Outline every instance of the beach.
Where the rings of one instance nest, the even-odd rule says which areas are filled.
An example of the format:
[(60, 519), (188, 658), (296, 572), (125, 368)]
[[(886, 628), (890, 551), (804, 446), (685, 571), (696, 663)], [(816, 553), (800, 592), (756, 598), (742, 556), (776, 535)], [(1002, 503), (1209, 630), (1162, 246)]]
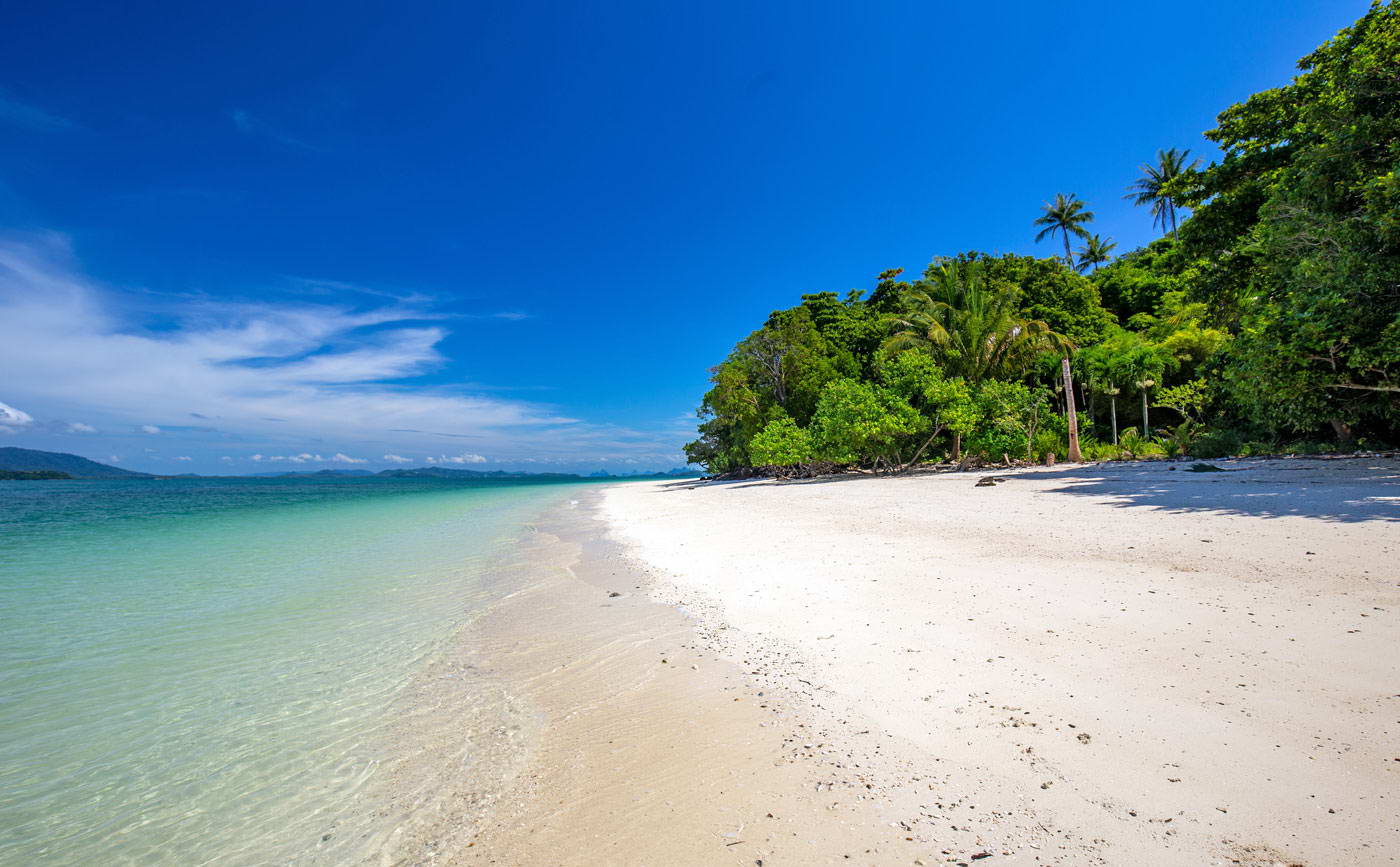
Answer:
[(460, 860), (485, 863), (616, 864), (1390, 864), (1399, 857), (1400, 569), (1400, 461), (1380, 458), (1219, 461), (1222, 472), (1190, 472), (1185, 462), (1153, 462), (881, 477), (863, 475), (788, 483), (667, 481), (620, 484), (583, 500), (554, 540), (591, 540), (557, 549), (560, 578), (535, 600), (496, 615), (492, 675), (519, 684), (544, 722), (535, 753)]

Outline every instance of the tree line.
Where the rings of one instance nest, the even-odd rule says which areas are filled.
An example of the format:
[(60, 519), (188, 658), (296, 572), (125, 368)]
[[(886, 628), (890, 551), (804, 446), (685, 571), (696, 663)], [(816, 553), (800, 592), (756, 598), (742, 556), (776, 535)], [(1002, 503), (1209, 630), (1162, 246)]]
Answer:
[(900, 470), (928, 460), (1039, 460), (1046, 454), (1097, 459), (1183, 453), (1203, 457), (1395, 444), (1400, 420), (1400, 7), (1376, 0), (1367, 14), (1303, 59), (1292, 82), (1228, 107), (1205, 135), (1223, 155), (1205, 168), (1185, 150), (1163, 149), (1125, 195), (1147, 209), (1163, 237), (1116, 258), (1114, 242), (1091, 232), (1094, 214), (1075, 194), (1058, 194), (1033, 222), (1036, 241), (1059, 242), (1064, 254), (1044, 258), (973, 251), (936, 257), (916, 280), (893, 268), (878, 275), (873, 289), (805, 294), (797, 306), (775, 312), (711, 371), (711, 387), (700, 404), (699, 438), (686, 446), (687, 458), (715, 473), (764, 466), (862, 465)]

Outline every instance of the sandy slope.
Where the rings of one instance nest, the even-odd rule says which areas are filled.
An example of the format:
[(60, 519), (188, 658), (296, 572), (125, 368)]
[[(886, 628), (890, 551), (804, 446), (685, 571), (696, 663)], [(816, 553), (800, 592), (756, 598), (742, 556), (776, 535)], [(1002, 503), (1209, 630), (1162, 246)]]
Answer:
[(1400, 460), (1377, 459), (1220, 462), (1230, 472), (1194, 474), (1159, 463), (1017, 471), (996, 487), (974, 487), (975, 473), (848, 479), (811, 483), (634, 483), (608, 489), (603, 512), (632, 555), (659, 578), (652, 594), (695, 615), (708, 646), (741, 663), (752, 686), (786, 689), (807, 699), (827, 742), (793, 747), (867, 758), (868, 794), (888, 799), (911, 848), (876, 863), (958, 861), (986, 851), (985, 863), (1228, 864), (1388, 864), (1400, 861)]

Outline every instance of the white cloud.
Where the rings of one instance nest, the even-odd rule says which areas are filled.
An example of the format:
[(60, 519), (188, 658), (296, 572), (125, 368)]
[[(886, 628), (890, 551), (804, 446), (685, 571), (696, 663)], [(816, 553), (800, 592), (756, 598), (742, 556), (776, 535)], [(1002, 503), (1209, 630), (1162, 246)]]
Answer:
[(382, 456), (383, 460), (395, 463), (408, 463), (412, 462), (412, 459), (395, 454), (386, 454)]
[(354, 458), (341, 453), (337, 453), (331, 458), (331, 462), (354, 464), (360, 464), (367, 463), (367, 459)]
[(278, 419), (277, 435), (362, 436), (369, 431), (444, 431), (477, 437), (502, 428), (552, 428), (577, 421), (522, 401), (464, 394), (446, 388), (408, 387), (392, 382), (432, 371), (446, 361), (436, 347), (448, 331), (422, 322), (438, 318), (434, 313), (395, 301), (371, 310), (311, 303), (240, 303), (190, 299), (158, 311), (177, 325), (150, 332), (139, 327), (141, 311), (127, 310), (133, 300), (100, 288), (75, 270), (65, 239), (52, 235), (20, 242), (0, 237), (0, 369), (26, 369), (29, 393), (16, 389), (16, 396), (40, 396), (51, 405), (98, 406), (146, 431), (143, 415), (219, 417), (221, 431), (240, 434), (272, 432), (268, 419)]
[(140, 430), (144, 433), (153, 435), (161, 433), (161, 429), (158, 426), (147, 424), (140, 426)]
[[(465, 454), (453, 456), (441, 455), (435, 461), (441, 463), (466, 464), (470, 463), (474, 464), (487, 462), (487, 458), (478, 454)], [(434, 461), (431, 457), (427, 460)]]
[[(419, 379), (447, 363), (440, 349), (449, 319), (426, 307), (424, 297), (355, 298), (354, 303), (312, 302), (304, 294), (287, 301), (232, 301), (115, 291), (83, 275), (63, 236), (0, 234), (0, 370), (25, 370), (23, 380), (7, 377), (5, 397), (41, 417), (87, 419), (103, 430), (141, 430), (152, 419), (215, 418), (223, 441), (256, 443), (266, 462), (306, 442), (325, 443), (321, 452), (351, 454), (361, 442), (375, 441), (390, 454), (437, 454), (445, 435), (470, 439), (474, 455), (443, 456), (445, 463), (509, 462), (527, 456), (568, 462), (581, 455), (649, 456), (675, 453), (679, 434), (582, 423), (546, 405), (459, 386), (430, 385)], [(196, 447), (209, 447), (206, 433), (167, 425), (160, 435), (200, 460)], [(299, 461), (325, 460), (305, 451)]]
[(80, 422), (72, 422), (68, 424), (67, 432), (72, 433), (97, 433), (98, 429), (91, 425)]
[(12, 433), (23, 427), (33, 424), (33, 418), (27, 413), (5, 403), (0, 403), (0, 431)]
[(173, 460), (180, 461), (192, 461), (192, 458), (189, 456), (176, 456)]
[(121, 461), (121, 457), (114, 455), (110, 455), (107, 460), (111, 463), (117, 463)]
[(251, 460), (256, 462), (260, 462), (264, 460), (264, 455), (260, 454), (255, 454), (251, 456)]

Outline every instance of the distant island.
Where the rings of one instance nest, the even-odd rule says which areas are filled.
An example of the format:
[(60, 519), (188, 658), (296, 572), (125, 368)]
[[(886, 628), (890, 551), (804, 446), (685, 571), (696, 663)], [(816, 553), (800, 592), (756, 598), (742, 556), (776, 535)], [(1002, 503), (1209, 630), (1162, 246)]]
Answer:
[(19, 480), (55, 480), (72, 479), (73, 477), (67, 473), (51, 470), (29, 471), (0, 470), (0, 480), (8, 481)]
[[(72, 454), (11, 447), (0, 448), (0, 480), (208, 478), (219, 476), (204, 476), (192, 473), (167, 475), (136, 472), (97, 462)], [(614, 474), (600, 470), (586, 476), (572, 473), (533, 473), (500, 470), (482, 471), (441, 467), (387, 469), (382, 471), (330, 469), (249, 474), (229, 477), (252, 478), (339, 478), (354, 477), (504, 480), (517, 479), (548, 480), (571, 480), (605, 478), (642, 478), (696, 476), (700, 473), (682, 468), (675, 468), (663, 473), (640, 473)]]

